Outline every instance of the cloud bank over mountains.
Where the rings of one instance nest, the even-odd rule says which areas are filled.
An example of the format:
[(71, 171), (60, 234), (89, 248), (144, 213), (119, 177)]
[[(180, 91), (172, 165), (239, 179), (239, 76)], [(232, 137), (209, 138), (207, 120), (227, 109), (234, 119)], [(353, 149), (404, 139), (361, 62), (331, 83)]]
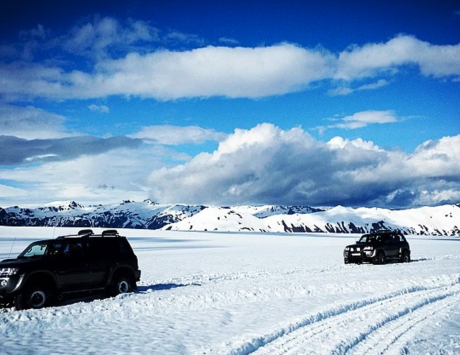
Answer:
[(460, 150), (460, 135), (423, 143), (411, 154), (400, 151), (388, 151), (360, 139), (351, 141), (337, 137), (326, 143), (317, 141), (299, 127), (287, 131), (270, 124), (261, 124), (249, 130), (237, 130), (219, 145), (218, 149), (211, 154), (202, 153), (183, 165), (154, 171), (150, 176), (151, 197), (157, 201), (189, 203), (195, 201), (212, 204), (267, 203), (276, 204), (288, 200), (290, 204), (329, 205), (344, 204), (357, 206), (361, 205), (400, 206), (434, 204), (457, 201), (460, 197)]
[[(321, 206), (343, 204), (351, 206), (381, 206), (400, 207), (456, 203), (460, 198), (460, 135), (423, 143), (412, 153), (395, 150), (386, 150), (371, 142), (360, 139), (352, 140), (336, 137), (327, 142), (318, 141), (300, 127), (284, 130), (272, 124), (264, 123), (250, 129), (238, 129), (220, 141), (218, 148), (211, 153), (201, 153), (192, 158), (168, 149), (166, 145), (147, 144), (138, 138), (116, 137), (109, 139), (77, 137), (46, 141), (40, 140), (23, 141), (18, 138), (2, 137), (3, 151), (10, 151), (2, 159), (1, 164), (41, 163), (35, 166), (18, 167), (0, 171), (0, 179), (35, 186), (28, 194), (30, 201), (48, 196), (55, 196), (57, 200), (78, 197), (94, 203), (104, 200), (107, 190), (121, 199), (127, 195), (139, 200), (147, 195), (154, 200), (164, 203), (245, 204), (281, 204)], [(165, 167), (164, 158), (176, 159), (176, 164)], [(0, 185), (1, 193), (11, 192), (11, 187)]]

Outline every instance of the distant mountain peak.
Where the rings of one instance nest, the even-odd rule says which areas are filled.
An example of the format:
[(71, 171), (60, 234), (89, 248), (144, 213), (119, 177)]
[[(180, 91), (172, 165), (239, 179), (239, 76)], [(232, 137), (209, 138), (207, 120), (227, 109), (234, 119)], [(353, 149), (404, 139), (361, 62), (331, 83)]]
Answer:
[(394, 210), (378, 208), (352, 208), (341, 206), (326, 209), (305, 206), (267, 205), (212, 206), (175, 204), (159, 204), (148, 199), (141, 202), (125, 200), (118, 204), (84, 206), (74, 201), (53, 202), (37, 209), (14, 207), (0, 208), (0, 225), (17, 226), (53, 226), (87, 228), (87, 227), (186, 230), (211, 231), (240, 231), (300, 233), (304, 232), (325, 233), (367, 233), (380, 229), (399, 230), (406, 234), (422, 234), (452, 236), (460, 236), (460, 204), (402, 210)]

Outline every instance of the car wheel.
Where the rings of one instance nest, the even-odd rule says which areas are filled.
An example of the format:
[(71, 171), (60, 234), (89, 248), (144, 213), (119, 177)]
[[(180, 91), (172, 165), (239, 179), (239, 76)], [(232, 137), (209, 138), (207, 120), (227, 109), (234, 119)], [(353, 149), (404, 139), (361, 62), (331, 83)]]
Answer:
[(383, 252), (379, 252), (376, 256), (373, 261), (373, 263), (378, 265), (382, 265), (386, 263), (386, 258), (384, 253)]
[(409, 263), (410, 261), (410, 256), (409, 252), (405, 251), (403, 253), (400, 261), (403, 263)]
[(47, 287), (43, 286), (35, 286), (27, 289), (15, 297), (15, 308), (18, 310), (33, 308), (31, 309), (39, 309), (48, 306), (51, 302), (51, 292)]
[(112, 286), (111, 294), (114, 296), (125, 293), (128, 293), (132, 291), (132, 287), (130, 278), (125, 274), (120, 274), (120, 275), (116, 277), (114, 282)]

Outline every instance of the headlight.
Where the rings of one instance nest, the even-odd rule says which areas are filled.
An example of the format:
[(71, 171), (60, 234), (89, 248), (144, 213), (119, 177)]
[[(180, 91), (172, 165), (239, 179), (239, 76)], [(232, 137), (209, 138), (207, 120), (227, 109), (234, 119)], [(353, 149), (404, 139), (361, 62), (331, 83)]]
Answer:
[(19, 268), (0, 268), (0, 276), (10, 276), (15, 275), (19, 272)]
[(371, 251), (375, 248), (372, 246), (368, 246), (363, 249), (365, 251)]

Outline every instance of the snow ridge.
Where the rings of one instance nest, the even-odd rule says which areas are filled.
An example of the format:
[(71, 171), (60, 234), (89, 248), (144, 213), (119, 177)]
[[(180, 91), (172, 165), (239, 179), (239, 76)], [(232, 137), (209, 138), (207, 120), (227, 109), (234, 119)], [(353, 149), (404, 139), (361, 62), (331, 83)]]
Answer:
[(0, 225), (11, 226), (47, 226), (60, 227), (157, 229), (182, 231), (259, 232), (294, 233), (369, 233), (380, 229), (399, 230), (406, 234), (448, 236), (460, 236), (460, 205), (448, 205), (401, 210), (393, 210), (377, 208), (352, 208), (340, 206), (328, 209), (323, 209), (306, 206), (282, 206), (272, 205), (250, 206), (215, 206), (172, 204), (158, 204), (148, 200), (137, 202), (126, 200), (119, 204), (84, 206), (74, 201), (59, 202), (35, 209), (16, 207), (0, 208)]

